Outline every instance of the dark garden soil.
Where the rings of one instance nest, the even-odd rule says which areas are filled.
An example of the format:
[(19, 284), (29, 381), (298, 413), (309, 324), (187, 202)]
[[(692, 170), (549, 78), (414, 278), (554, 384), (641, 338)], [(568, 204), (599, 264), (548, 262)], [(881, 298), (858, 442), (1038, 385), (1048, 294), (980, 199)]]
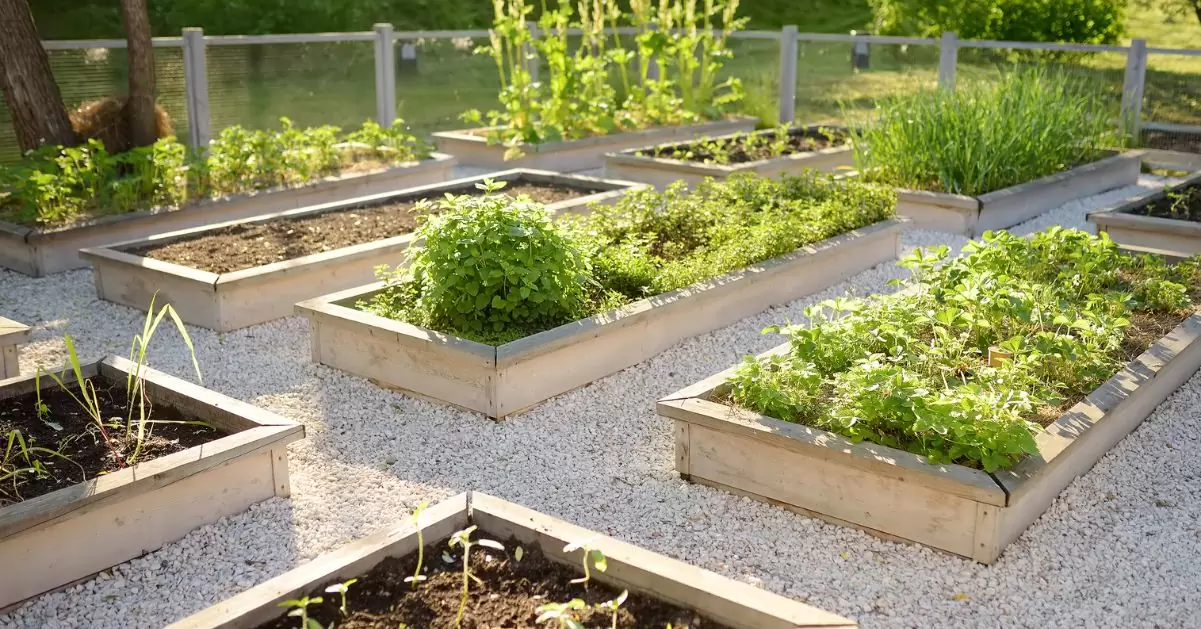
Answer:
[[(332, 211), (304, 218), (282, 219), (267, 223), (238, 225), (204, 233), (196, 237), (148, 247), (129, 249), (130, 253), (216, 273), (226, 273), (411, 233), (418, 226), (415, 201), (339, 211)], [(546, 204), (580, 197), (597, 192), (592, 190), (526, 182), (508, 184), (501, 192), (512, 196), (527, 195), (533, 200)], [(464, 194), (483, 194), (479, 189), (468, 188), (455, 193)], [(443, 198), (442, 192), (429, 196), (431, 200)]]
[[(555, 620), (538, 625), (539, 606), (582, 599), (588, 608), (572, 612), (585, 627), (599, 629), (612, 627), (613, 611), (594, 609), (595, 605), (616, 599), (621, 593), (592, 580), (587, 587), (569, 582), (583, 575), (579, 567), (571, 568), (548, 560), (537, 547), (526, 547), (521, 562), (512, 558), (519, 543), (513, 539), (505, 543), (507, 553), (481, 547), (471, 550), (471, 571), (483, 584), (472, 581), (461, 627), (467, 629), (558, 627)], [(307, 595), (323, 597), (324, 603), (309, 606), (309, 614), (326, 628), (335, 623), (338, 629), (394, 629), (398, 627), (439, 629), (453, 627), (460, 606), (463, 577), (461, 550), (449, 549), (446, 542), (425, 547), (422, 573), (428, 578), (415, 587), (403, 579), (413, 575), (417, 564), (416, 553), (403, 558), (388, 558), (348, 587), (346, 616), (340, 613), (341, 595), (324, 591), (327, 584)], [(617, 626), (624, 629), (718, 629), (724, 626), (700, 617), (693, 612), (632, 593), (619, 609)], [(296, 617), (283, 616), (261, 628), (293, 629), (299, 624)], [(477, 530), (472, 539), (489, 538)], [(444, 551), (452, 560), (451, 564), (443, 560)]]
[[(39, 419), (37, 392), (0, 399), (0, 478), (15, 469), (33, 468), (36, 460), (46, 473), (23, 473), (16, 477), (0, 483), (0, 506), (36, 497), (126, 467), (121, 463), (132, 457), (137, 446), (136, 424), (132, 433), (126, 436), (125, 419), (128, 415), (125, 383), (102, 378), (90, 378), (104, 419), (119, 418), (120, 428), (107, 428), (112, 450), (97, 425), (81, 404), (47, 378), (43, 378), (41, 401), (47, 409)], [(150, 423), (135, 462), (144, 462), (212, 441), (222, 435), (206, 425)], [(192, 417), (166, 406), (154, 406), (148, 403), (147, 410), (152, 422), (197, 421)], [(13, 431), (20, 431), (31, 459), (27, 461), (17, 440), (8, 451), (9, 439)], [(44, 448), (68, 457), (69, 461), (61, 457), (32, 448)], [(71, 384), (71, 393), (80, 396), (79, 387)]]
[(707, 141), (696, 141), (672, 145), (666, 145), (640, 151), (639, 155), (699, 163), (710, 162), (723, 163), (718, 154), (723, 153), (728, 156), (725, 162), (729, 164), (739, 164), (775, 158), (793, 154), (817, 151), (822, 149), (844, 145), (846, 141), (845, 133), (831, 132), (830, 137), (817, 131), (799, 130), (790, 133), (787, 144), (782, 151), (777, 151), (773, 144), (774, 134), (769, 134), (773, 139), (767, 142), (748, 145), (746, 134), (729, 140)]
[(1164, 198), (1134, 209), (1128, 210), (1128, 213), (1144, 216), (1196, 222), (1201, 222), (1201, 187), (1191, 186), (1181, 190), (1177, 193), (1172, 193)]

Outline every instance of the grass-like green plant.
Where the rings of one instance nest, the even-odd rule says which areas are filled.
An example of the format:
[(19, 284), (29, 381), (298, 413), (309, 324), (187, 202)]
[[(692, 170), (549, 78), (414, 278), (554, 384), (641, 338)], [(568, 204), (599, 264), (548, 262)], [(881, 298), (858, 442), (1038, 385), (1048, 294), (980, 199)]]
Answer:
[[(75, 437), (69, 437), (61, 443), (58, 450), (37, 446), (29, 446), (21, 430), (13, 429), (7, 434), (3, 451), (0, 455), (0, 507), (9, 502), (24, 500), (20, 494), (20, 485), (22, 481), (29, 478), (42, 479), (56, 476), (47, 461), (51, 459), (59, 459), (77, 465), (71, 458), (60, 451)], [(86, 471), (80, 466), (82, 478), (86, 481)]]
[(838, 182), (826, 175), (812, 173), (773, 181), (742, 173), (722, 182), (706, 182), (691, 191), (680, 184), (663, 193), (645, 189), (628, 193), (616, 205), (597, 207), (587, 216), (567, 216), (553, 223), (529, 201), (492, 194), (485, 197), (453, 197), (433, 209), (441, 211), (417, 232), (427, 241), (425, 249), (410, 249), (411, 268), (380, 272), (389, 285), (358, 307), (370, 312), (486, 343), (499, 344), (704, 280), (788, 253), (797, 248), (890, 218), (895, 212), (895, 192), (863, 182)]
[(1040, 178), (1097, 158), (1100, 150), (1121, 144), (1120, 132), (1110, 121), (1114, 113), (1101, 93), (1091, 85), (1067, 74), (1039, 69), (1015, 70), (992, 82), (978, 81), (965, 84), (954, 90), (926, 90), (883, 99), (874, 120), (853, 132), (856, 167), (872, 180), (906, 188), (970, 195), (979, 195)]
[[(805, 311), (811, 324), (769, 329), (787, 337), (790, 351), (765, 358), (749, 357), (730, 380), (732, 402), (763, 414), (927, 456), (932, 463), (960, 463), (993, 471), (1008, 467), (1036, 451), (1033, 435), (1041, 421), (1053, 421), (1062, 411), (1110, 378), (1124, 363), (1145, 348), (1126, 336), (1131, 325), (1172, 329), (1192, 308), (1189, 292), (1201, 277), (1197, 260), (1169, 267), (1159, 258), (1124, 256), (1108, 238), (1054, 228), (1028, 239), (1002, 232), (985, 234), (983, 244), (969, 243), (962, 258), (948, 259), (946, 247), (910, 255), (901, 262), (915, 273), (904, 292), (862, 300), (830, 300)], [(990, 349), (1005, 360), (989, 361)]]
[[(510, 146), (509, 157), (520, 156), (519, 144), (572, 139), (655, 125), (676, 124), (720, 116), (744, 95), (738, 79), (718, 77), (726, 61), (732, 57), (728, 44), (728, 36), (746, 23), (736, 16), (739, 0), (634, 0), (626, 12), (616, 0), (542, 2), (536, 35), (525, 27), (534, 7), (525, 0), (493, 0), (494, 20), (489, 43), (475, 51), (493, 57), (500, 77), (500, 109), (482, 113), (475, 109), (462, 114), (465, 121), (497, 127), (488, 133), (488, 141)], [(617, 34), (605, 34), (605, 28), (635, 27), (634, 46), (628, 48)], [(530, 69), (539, 59), (545, 63), (547, 75), (535, 81)], [(659, 78), (652, 78), (651, 67), (659, 67)], [(581, 33), (579, 43), (570, 40), (575, 32)]]
[(371, 121), (343, 138), (338, 127), (297, 128), (285, 117), (279, 130), (250, 130), (237, 126), (222, 129), (203, 155), (190, 151), (174, 137), (162, 138), (149, 147), (136, 148), (120, 154), (111, 155), (100, 141), (94, 139), (75, 147), (44, 146), (27, 154), (19, 163), (0, 166), (0, 218), (28, 225), (61, 225), (85, 218), (155, 207), (172, 207), (208, 197), (245, 192), (273, 186), (297, 185), (322, 176), (335, 174), (356, 161), (369, 160), (387, 165), (427, 158), (431, 147), (408, 132), (401, 120), (386, 129)]

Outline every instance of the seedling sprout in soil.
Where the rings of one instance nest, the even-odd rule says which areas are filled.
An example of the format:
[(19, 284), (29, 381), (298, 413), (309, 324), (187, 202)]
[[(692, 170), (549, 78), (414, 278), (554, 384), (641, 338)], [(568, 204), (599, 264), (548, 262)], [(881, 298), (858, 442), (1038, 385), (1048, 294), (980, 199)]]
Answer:
[(287, 614), (288, 617), (300, 617), (300, 629), (325, 629), (317, 620), (308, 617), (308, 606), (315, 605), (324, 602), (323, 596), (311, 597), (305, 596), (298, 599), (293, 599), (284, 601), (278, 604), (279, 607), (292, 608)]
[(489, 539), (471, 540), (471, 536), (478, 527), (474, 525), (453, 534), (448, 543), (451, 548), (458, 546), (463, 549), (463, 573), (461, 599), (460, 605), (455, 622), (456, 627), (461, 626), (462, 619), (465, 612), (468, 598), (470, 581), (473, 580), (482, 585), (481, 580), (471, 573), (469, 564), (471, 548), (476, 545), (496, 549), (504, 553), (505, 549), (501, 543)]
[(418, 551), (417, 565), (415, 570), (413, 576), (405, 578), (405, 582), (411, 583), (414, 588), (419, 582), (423, 581), (427, 578), (421, 574), (424, 555), (424, 543), (420, 518), (421, 514), (429, 505), (428, 500), (422, 502), (417, 505), (411, 517), (413, 524), (416, 529), (418, 540)]
[(591, 562), (598, 571), (603, 572), (607, 571), (607, 561), (602, 551), (593, 548), (589, 545), (594, 539), (589, 539), (583, 541), (569, 544), (564, 547), (563, 552), (569, 553), (583, 548), (582, 565), (584, 576), (570, 581), (573, 583), (581, 583), (587, 589), (591, 576), (589, 564), (591, 558)]

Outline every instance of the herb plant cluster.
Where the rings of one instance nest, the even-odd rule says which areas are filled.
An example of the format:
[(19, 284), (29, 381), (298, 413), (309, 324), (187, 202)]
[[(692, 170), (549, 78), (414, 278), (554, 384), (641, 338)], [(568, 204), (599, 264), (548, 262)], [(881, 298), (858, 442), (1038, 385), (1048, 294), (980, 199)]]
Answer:
[(280, 131), (248, 130), (239, 126), (227, 127), (215, 138), (204, 155), (191, 151), (173, 137), (162, 138), (153, 145), (111, 155), (97, 139), (76, 147), (42, 146), (14, 165), (0, 165), (0, 218), (28, 225), (61, 225), (85, 218), (155, 207), (171, 207), (214, 196), (246, 192), (276, 186), (296, 185), (352, 167), (379, 166), (423, 159), (430, 154), (429, 146), (408, 132), (401, 120), (386, 129), (371, 121), (345, 136), (337, 126), (298, 129), (286, 118), (282, 118)]
[(662, 192), (647, 189), (630, 192), (615, 205), (595, 207), (589, 215), (570, 215), (552, 223), (544, 208), (525, 199), (493, 194), (482, 197), (449, 197), (428, 209), (437, 213), (417, 232), (427, 246), (409, 250), (410, 267), (380, 271), (388, 286), (359, 306), (369, 312), (487, 343), (499, 344), (754, 264), (824, 239), (889, 218), (895, 211), (895, 196), (889, 189), (858, 182), (836, 182), (827, 175), (809, 173), (776, 181), (740, 173), (723, 182), (707, 181), (690, 192), (681, 184)]
[(773, 129), (716, 138), (702, 138), (691, 142), (675, 144), (666, 144), (637, 151), (636, 155), (710, 164), (726, 165), (772, 159), (794, 154), (816, 151), (825, 148), (843, 145), (849, 140), (846, 130), (835, 128), (821, 128), (815, 131), (801, 128), (793, 129), (787, 123)]
[(1036, 450), (1033, 434), (1097, 387), (1189, 313), (1200, 273), (1197, 259), (1172, 266), (1153, 256), (1124, 256), (1108, 238), (1056, 227), (1027, 239), (1001, 232), (985, 234), (983, 244), (969, 243), (962, 257), (947, 260), (947, 248), (915, 252), (901, 262), (914, 273), (900, 293), (861, 300), (830, 300), (805, 311), (812, 324), (770, 328), (789, 339), (788, 351), (761, 358), (749, 357), (730, 380), (732, 402), (760, 413), (926, 456), (934, 463), (958, 463), (980, 467), (989, 472), (1009, 467)]
[[(579, 138), (661, 125), (675, 125), (723, 116), (725, 109), (743, 99), (742, 85), (736, 78), (720, 79), (720, 71), (732, 55), (727, 44), (731, 33), (743, 27), (746, 20), (736, 17), (739, 0), (631, 0), (628, 13), (614, 0), (579, 2), (560, 0), (553, 6), (543, 1), (535, 35), (525, 24), (534, 7), (525, 0), (494, 0), (495, 15), (490, 43), (475, 52), (493, 57), (500, 76), (500, 109), (483, 114), (477, 110), (464, 112), (465, 121), (492, 126), (488, 141), (509, 146), (513, 155), (521, 154), (518, 145)], [(636, 31), (631, 48), (617, 34), (606, 34), (604, 28), (633, 27)], [(545, 73), (535, 80), (530, 64), (545, 62)], [(577, 44), (571, 30), (582, 33)]]
[(876, 120), (852, 132), (856, 166), (871, 180), (906, 188), (970, 195), (979, 195), (1040, 178), (1098, 158), (1101, 150), (1121, 144), (1121, 139), (1110, 123), (1112, 113), (1101, 93), (1090, 84), (1062, 73), (1036, 69), (1015, 71), (994, 81), (970, 83), (955, 90), (926, 90), (881, 100)]

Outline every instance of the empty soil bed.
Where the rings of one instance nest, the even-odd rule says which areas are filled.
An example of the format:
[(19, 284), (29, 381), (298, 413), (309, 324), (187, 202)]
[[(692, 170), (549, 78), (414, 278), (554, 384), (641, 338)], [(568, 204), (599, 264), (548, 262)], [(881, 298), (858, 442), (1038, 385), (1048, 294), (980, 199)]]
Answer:
[(1201, 187), (1192, 186), (1175, 193), (1169, 192), (1167, 196), (1142, 206), (1129, 210), (1128, 213), (1136, 215), (1194, 222), (1201, 222)]
[[(537, 624), (539, 606), (581, 599), (587, 606), (571, 612), (584, 627), (597, 629), (613, 627), (613, 611), (595, 607), (618, 597), (622, 593), (593, 580), (586, 586), (571, 581), (582, 576), (581, 570), (548, 560), (537, 547), (525, 547), (520, 562), (513, 558), (520, 543), (511, 539), (504, 543), (507, 552), (477, 547), (471, 551), (470, 571), (483, 583), (472, 581), (461, 628), (466, 629), (512, 628), (517, 629), (561, 626), (552, 621)], [(321, 588), (306, 594), (311, 597), (321, 596), (325, 602), (308, 607), (309, 616), (328, 628), (335, 625), (340, 629), (453, 628), (460, 607), (463, 578), (461, 548), (449, 549), (446, 541), (425, 547), (421, 573), (427, 578), (415, 587), (403, 580), (414, 575), (418, 555), (386, 559), (349, 586), (345, 616), (340, 612), (341, 596)], [(632, 592), (619, 608), (617, 627), (627, 629), (724, 629), (724, 625), (708, 620), (690, 611)], [(263, 629), (295, 629), (299, 619), (285, 616), (259, 627)], [(490, 538), (477, 530), (472, 539)]]
[(778, 150), (774, 145), (774, 133), (771, 140), (751, 145), (747, 143), (748, 135), (708, 142), (698, 141), (653, 147), (637, 152), (640, 156), (653, 157), (699, 163), (739, 164), (771, 159), (799, 153), (812, 152), (846, 144), (845, 134), (833, 133), (829, 136), (816, 131), (803, 130), (791, 133), (783, 150)]
[[(413, 202), (403, 202), (343, 211), (333, 211), (305, 217), (278, 220), (267, 223), (238, 225), (208, 232), (194, 238), (182, 239), (159, 245), (130, 249), (129, 253), (219, 274), (232, 272), (411, 233), (418, 225), (418, 215), (413, 211), (417, 204)], [(597, 192), (597, 190), (524, 182), (506, 185), (501, 192), (513, 196), (526, 195), (535, 201), (548, 204), (580, 197)], [(463, 194), (483, 194), (481, 190), (468, 188), (459, 192)], [(442, 192), (430, 196), (431, 200), (442, 198)]]
[[(79, 402), (47, 378), (42, 378), (41, 402), (44, 406), (42, 414), (38, 412), (39, 402), (37, 392), (0, 399), (0, 478), (13, 470), (32, 468), (34, 459), (40, 463), (41, 472), (29, 471), (0, 482), (0, 507), (46, 494), (122, 468), (137, 448), (136, 423), (132, 433), (127, 435), (124, 427), (127, 411), (125, 383), (94, 376), (88, 380), (94, 387), (102, 418), (120, 418), (121, 428), (107, 427), (111, 450), (97, 424)], [(189, 422), (198, 420), (171, 407), (146, 404), (152, 418), (135, 462), (144, 462), (218, 439), (222, 434), (207, 425), (162, 422)], [(31, 460), (26, 460), (19, 441), (14, 440), (11, 450), (5, 457), (12, 431), (20, 431)], [(79, 395), (78, 386), (71, 384), (71, 393)], [(63, 456), (58, 456), (33, 448), (44, 448)]]

